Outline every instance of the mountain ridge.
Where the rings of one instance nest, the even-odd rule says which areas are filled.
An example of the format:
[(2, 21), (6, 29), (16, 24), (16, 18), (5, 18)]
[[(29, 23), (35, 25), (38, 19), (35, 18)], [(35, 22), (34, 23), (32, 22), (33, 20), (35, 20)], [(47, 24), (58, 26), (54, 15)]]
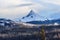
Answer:
[(56, 24), (54, 23), (60, 24), (60, 19), (52, 19), (54, 20), (50, 20), (40, 21), (33, 21), (27, 22), (25, 23), (37, 24)]
[(41, 16), (33, 11), (34, 10), (31, 10), (28, 15), (25, 16), (20, 19), (22, 22), (26, 22), (33, 21), (38, 21), (40, 20), (43, 21), (47, 19), (45, 18), (42, 16)]

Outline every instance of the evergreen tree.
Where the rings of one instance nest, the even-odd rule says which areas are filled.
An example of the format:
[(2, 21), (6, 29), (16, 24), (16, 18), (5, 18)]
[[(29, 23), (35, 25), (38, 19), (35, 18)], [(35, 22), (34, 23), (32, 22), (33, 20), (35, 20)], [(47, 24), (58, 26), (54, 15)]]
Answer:
[(41, 40), (45, 40), (45, 35), (44, 26), (42, 26), (40, 34), (41, 36)]

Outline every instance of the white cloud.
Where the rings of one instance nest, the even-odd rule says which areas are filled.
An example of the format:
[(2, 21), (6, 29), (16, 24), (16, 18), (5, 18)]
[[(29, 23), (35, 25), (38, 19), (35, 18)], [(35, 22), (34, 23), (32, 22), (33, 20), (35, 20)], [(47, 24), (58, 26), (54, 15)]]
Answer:
[[(18, 17), (19, 16), (20, 17), (25, 15), (26, 13), (27, 15), (27, 11), (29, 10), (29, 7), (28, 6), (32, 4), (31, 2), (27, 2), (22, 0), (0, 0), (0, 19), (2, 17), (7, 18), (14, 19)], [(14, 7), (12, 8), (6, 8), (8, 7)], [(19, 7), (18, 8), (18, 6), (19, 6)], [(23, 7), (20, 7), (21, 6)]]
[(23, 16), (27, 14), (27, 11), (30, 9), (27, 7), (18, 7), (18, 8), (6, 9), (2, 9), (0, 10), (0, 14), (1, 16), (0, 17), (8, 18), (12, 19), (16, 19), (15, 18)]
[(55, 5), (60, 5), (60, 0), (40, 0), (40, 1), (48, 3), (57, 4)]
[(0, 8), (3, 7), (11, 6), (16, 5), (25, 4), (26, 3), (27, 4), (32, 2), (28, 2), (21, 0), (0, 0)]
[(60, 0), (49, 0), (50, 2), (55, 4), (60, 5)]

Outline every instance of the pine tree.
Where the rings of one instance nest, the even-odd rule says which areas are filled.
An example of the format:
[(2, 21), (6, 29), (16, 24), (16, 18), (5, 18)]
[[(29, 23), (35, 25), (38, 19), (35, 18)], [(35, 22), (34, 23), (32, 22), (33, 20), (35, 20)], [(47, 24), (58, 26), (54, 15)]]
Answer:
[(45, 35), (44, 26), (42, 26), (40, 34), (41, 36), (41, 40), (45, 40)]

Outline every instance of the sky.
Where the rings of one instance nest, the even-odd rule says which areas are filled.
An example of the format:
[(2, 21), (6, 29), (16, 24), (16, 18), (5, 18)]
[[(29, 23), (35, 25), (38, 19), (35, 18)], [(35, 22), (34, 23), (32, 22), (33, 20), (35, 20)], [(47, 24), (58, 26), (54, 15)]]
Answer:
[[(3, 18), (12, 19), (12, 20), (20, 18), (28, 14), (30, 10), (34, 10), (36, 13), (41, 15), (42, 16), (46, 17), (50, 19), (57, 18), (60, 18), (59, 14), (60, 16), (60, 0), (0, 0), (0, 18)], [(56, 17), (55, 16), (56, 14)]]

